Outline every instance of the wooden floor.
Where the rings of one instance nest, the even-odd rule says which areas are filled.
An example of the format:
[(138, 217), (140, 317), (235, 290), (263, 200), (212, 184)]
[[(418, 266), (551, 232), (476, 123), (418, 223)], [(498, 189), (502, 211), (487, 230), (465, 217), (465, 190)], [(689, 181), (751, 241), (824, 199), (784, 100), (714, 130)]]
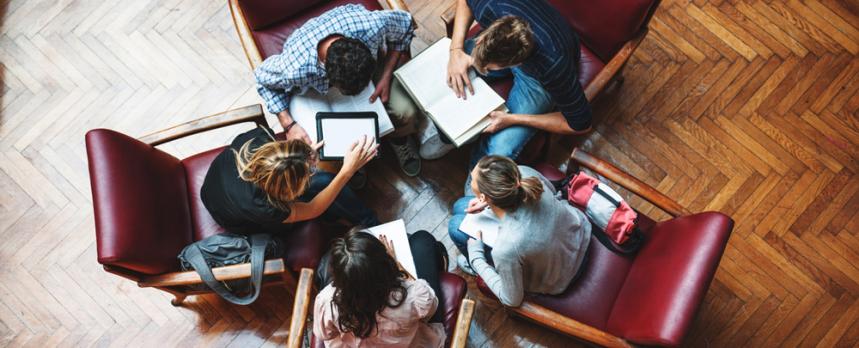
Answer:
[[(652, 31), (626, 67), (626, 84), (595, 102), (596, 132), (574, 141), (672, 195), (694, 211), (720, 210), (738, 222), (720, 267), (686, 343), (695, 347), (858, 346), (859, 338), (859, 87), (859, 4), (854, 0), (664, 1), (651, 24)], [(0, 346), (53, 346), (244, 346), (279, 345), (285, 340), (291, 306), (283, 289), (267, 288), (259, 302), (249, 307), (232, 306), (212, 296), (191, 298), (183, 308), (172, 308), (166, 295), (103, 272), (96, 261), (93, 217), (83, 134), (96, 126), (110, 128), (135, 136), (218, 111), (259, 102), (252, 77), (223, 0), (110, 1), (92, 0), (0, 0), (0, 242)], [(467, 150), (458, 150), (444, 160), (424, 163), (423, 177), (414, 179), (401, 176), (390, 155), (370, 166), (371, 184), (362, 193), (384, 219), (405, 218), (411, 230), (429, 229), (455, 253), (445, 231), (451, 203), (461, 194)], [(472, 285), (470, 296), (480, 300), (468, 343), (482, 347), (537, 346), (566, 347), (576, 342), (509, 316), (497, 305), (483, 303)], [(413, 48), (417, 52), (442, 34), (437, 17), (450, 1), (408, 0), (421, 28)], [(164, 148), (180, 157), (227, 142), (238, 127)]]

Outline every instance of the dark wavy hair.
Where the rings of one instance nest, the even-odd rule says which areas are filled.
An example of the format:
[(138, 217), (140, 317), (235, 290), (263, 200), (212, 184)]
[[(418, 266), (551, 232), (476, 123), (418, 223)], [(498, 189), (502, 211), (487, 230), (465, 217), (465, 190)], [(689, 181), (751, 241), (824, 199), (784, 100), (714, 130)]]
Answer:
[(344, 37), (334, 41), (328, 48), (325, 64), (326, 73), (331, 85), (337, 88), (345, 95), (355, 95), (359, 93), (367, 86), (371, 79), (374, 71), (376, 63), (374, 58), (368, 47), (362, 42), (356, 39)]
[(333, 245), (330, 264), (335, 290), (333, 297), (333, 303), (339, 313), (338, 324), (341, 333), (350, 332), (357, 337), (366, 338), (373, 334), (377, 324), (376, 315), (387, 307), (396, 308), (404, 302), (407, 292), (402, 283), (406, 276), (398, 267), (396, 262), (384, 246), (376, 237), (357, 228), (353, 228), (345, 237), (336, 239)]

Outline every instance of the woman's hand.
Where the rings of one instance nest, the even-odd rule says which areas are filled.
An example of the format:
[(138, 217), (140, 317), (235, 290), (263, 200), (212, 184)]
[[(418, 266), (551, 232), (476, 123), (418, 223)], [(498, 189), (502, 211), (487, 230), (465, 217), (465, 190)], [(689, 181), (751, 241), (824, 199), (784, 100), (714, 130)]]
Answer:
[(396, 260), (396, 253), (392, 242), (383, 234), (378, 237), (387, 250), (388, 254), (393, 258)]
[(352, 175), (365, 165), (377, 155), (379, 146), (375, 141), (374, 137), (368, 137), (365, 135), (352, 145), (348, 153), (345, 155), (341, 169), (345, 173), (351, 176)]
[(469, 201), (468, 206), (465, 211), (467, 213), (471, 214), (478, 213), (484, 210), (488, 205), (488, 203), (479, 199), (475, 197)]
[(468, 70), (472, 64), (472, 58), (464, 52), (462, 48), (451, 49), (448, 65), (447, 74), (447, 81), (448, 85), (455, 93), (458, 98), (468, 99), (465, 90), (467, 88), (471, 95), (475, 93), (468, 75)]
[(476, 240), (480, 241), (481, 243), (483, 242), (482, 235), (482, 230), (478, 230), (476, 233)]

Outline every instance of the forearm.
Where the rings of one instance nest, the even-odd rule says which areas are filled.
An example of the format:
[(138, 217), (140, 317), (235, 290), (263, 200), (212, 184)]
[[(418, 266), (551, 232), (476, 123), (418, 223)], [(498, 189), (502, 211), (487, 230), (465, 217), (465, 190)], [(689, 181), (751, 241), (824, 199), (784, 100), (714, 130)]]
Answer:
[(294, 120), (288, 110), (283, 110), (277, 114), (277, 117), (280, 123), (285, 130)]
[(389, 78), (392, 76), (393, 72), (397, 66), (402, 55), (401, 51), (390, 50), (386, 55), (386, 60), (383, 69), (382, 78)]
[(591, 128), (580, 130), (575, 130), (570, 127), (564, 116), (561, 112), (550, 112), (550, 113), (538, 115), (514, 114), (510, 114), (512, 124), (521, 125), (543, 130), (553, 133), (567, 135), (578, 135), (585, 134), (591, 131)]
[(341, 170), (328, 185), (313, 198), (310, 202), (306, 203), (297, 202), (293, 204), (293, 211), (285, 223), (292, 223), (314, 219), (320, 216), (329, 208), (351, 177), (351, 174)]
[[(496, 269), (486, 261), (484, 244), (475, 240), (470, 240), (468, 244), (468, 252), (471, 265), (475, 272), (481, 277), (492, 292), (504, 305), (516, 307), (520, 305), (524, 294), (524, 290), (521, 282), (511, 281), (505, 281)], [(496, 262), (504, 262), (501, 260), (496, 260)]]
[(472, 13), (465, 0), (458, 0), (457, 2), (456, 11), (454, 19), (454, 26), (451, 39), (451, 48), (463, 48), (468, 29), (470, 27), (473, 20)]

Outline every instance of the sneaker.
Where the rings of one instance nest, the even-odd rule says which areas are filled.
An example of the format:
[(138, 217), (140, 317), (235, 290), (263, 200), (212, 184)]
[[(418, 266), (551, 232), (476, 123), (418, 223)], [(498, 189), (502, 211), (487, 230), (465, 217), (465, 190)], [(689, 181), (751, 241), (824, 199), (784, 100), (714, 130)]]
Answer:
[(349, 181), (348, 184), (349, 187), (354, 190), (359, 190), (365, 187), (368, 181), (366, 172), (366, 168), (361, 168), (355, 173)]
[(412, 177), (418, 176), (421, 170), (421, 159), (417, 153), (417, 147), (413, 138), (409, 136), (404, 139), (405, 141), (399, 144), (393, 141), (389, 142), (395, 153), (400, 166), (405, 174)]
[(442, 157), (455, 148), (453, 144), (448, 144), (443, 142), (438, 132), (434, 135), (421, 144), (419, 152), (421, 158), (428, 160), (433, 160), (438, 159)]
[(465, 273), (472, 276), (476, 276), (476, 273), (471, 266), (468, 260), (465, 256), (461, 254), (457, 256), (457, 263), (459, 268)]

